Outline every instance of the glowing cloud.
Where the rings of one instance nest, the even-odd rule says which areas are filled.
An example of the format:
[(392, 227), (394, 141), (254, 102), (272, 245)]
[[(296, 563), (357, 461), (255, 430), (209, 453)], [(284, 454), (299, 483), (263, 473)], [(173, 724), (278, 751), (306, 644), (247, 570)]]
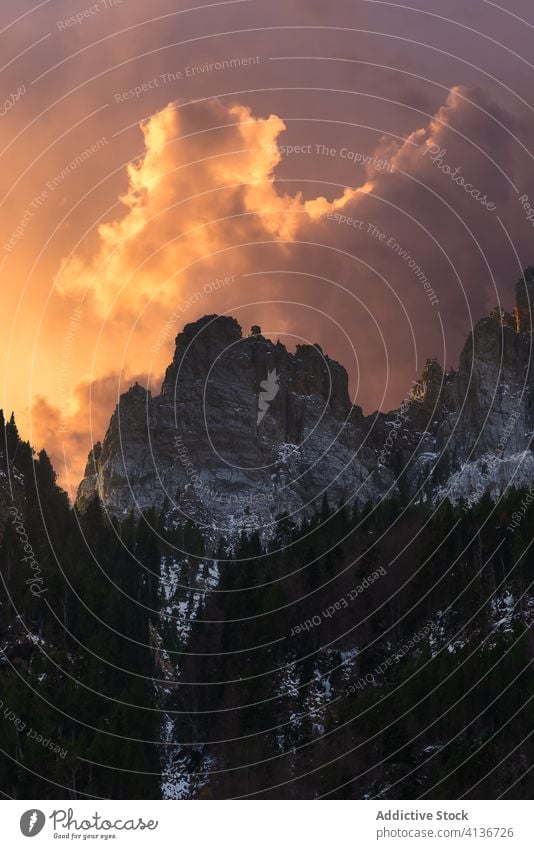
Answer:
[(282, 157), (276, 140), (286, 127), (280, 117), (255, 118), (248, 107), (238, 104), (227, 107), (217, 100), (185, 106), (173, 102), (141, 125), (146, 150), (139, 160), (127, 165), (128, 189), (119, 199), (126, 213), (121, 218), (98, 226), (98, 250), (89, 258), (76, 254), (64, 262), (56, 282), (59, 293), (73, 295), (89, 291), (99, 311), (105, 315), (116, 299), (125, 296), (120, 306), (134, 312), (151, 298), (165, 304), (173, 303), (180, 292), (186, 271), (194, 262), (209, 266), (213, 256), (230, 245), (265, 238), (287, 241), (293, 239), (305, 216), (310, 221), (317, 220), (325, 210), (341, 208), (355, 197), (356, 191), (348, 188), (340, 198), (330, 203), (323, 198), (304, 202), (300, 192), (293, 196), (278, 193), (274, 172)]

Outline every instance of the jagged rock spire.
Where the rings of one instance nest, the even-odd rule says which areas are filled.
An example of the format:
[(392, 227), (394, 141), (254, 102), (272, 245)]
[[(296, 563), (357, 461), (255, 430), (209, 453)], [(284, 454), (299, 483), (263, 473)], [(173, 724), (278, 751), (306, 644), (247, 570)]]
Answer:
[(514, 312), (517, 330), (522, 333), (529, 333), (532, 329), (532, 316), (534, 308), (534, 266), (529, 266), (524, 272), (523, 277), (516, 283), (516, 306)]

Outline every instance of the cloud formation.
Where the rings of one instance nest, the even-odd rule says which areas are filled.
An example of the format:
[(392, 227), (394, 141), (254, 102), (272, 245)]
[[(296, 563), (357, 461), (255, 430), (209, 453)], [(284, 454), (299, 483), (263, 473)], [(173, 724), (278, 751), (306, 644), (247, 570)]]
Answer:
[[(367, 153), (343, 144), (323, 150), (314, 143), (292, 145), (289, 127), (279, 116), (256, 117), (246, 105), (212, 99), (193, 104), (171, 103), (141, 124), (145, 151), (127, 167), (127, 190), (119, 197), (123, 214), (99, 226), (97, 249), (68, 257), (57, 276), (56, 288), (63, 297), (86, 296), (96, 320), (128, 332), (127, 367), (131, 374), (146, 366), (147, 350), (157, 351), (156, 370), (161, 372), (172, 354), (173, 335), (185, 323), (207, 312), (231, 310), (244, 325), (261, 321), (267, 335), (278, 335), (289, 347), (299, 341), (317, 341), (350, 369), (355, 401), (368, 410), (393, 406), (417, 377), (427, 356), (438, 356), (446, 366), (454, 364), (471, 324), (501, 298), (495, 280), (507, 274), (511, 285), (528, 256), (529, 234), (517, 196), (517, 186), (534, 195), (526, 151), (518, 155), (513, 121), (479, 90), (457, 86), (449, 92), (440, 108), (402, 141), (383, 135)], [(339, 180), (317, 181), (317, 193), (309, 192), (315, 174), (327, 160), (339, 170)], [(279, 179), (279, 172), (292, 156), (298, 177)], [(200, 286), (229, 272), (233, 286)], [(74, 427), (72, 445), (83, 445), (88, 429)], [(101, 429), (110, 412), (106, 397), (101, 397), (107, 413), (95, 417)], [(502, 220), (516, 236), (513, 245), (507, 245)], [(513, 175), (500, 164), (509, 158)], [(84, 407), (78, 387), (76, 405)]]
[(286, 126), (275, 114), (265, 119), (253, 117), (250, 109), (238, 103), (228, 107), (216, 100), (207, 102), (185, 107), (173, 102), (141, 125), (145, 150), (139, 161), (128, 165), (128, 190), (120, 199), (125, 212), (121, 218), (98, 226), (99, 245), (95, 253), (88, 258), (77, 254), (66, 261), (57, 279), (57, 288), (61, 294), (79, 296), (88, 291), (100, 313), (105, 316), (119, 298), (121, 308), (135, 311), (152, 299), (168, 307), (178, 301), (183, 290), (183, 279), (193, 265), (202, 262), (206, 273), (210, 267), (216, 271), (220, 261), (213, 258), (221, 251), (240, 241), (255, 241), (261, 234), (278, 239), (291, 239), (297, 226), (290, 212), (302, 210), (301, 196), (278, 196), (274, 186), (274, 170), (281, 158), (275, 141)]

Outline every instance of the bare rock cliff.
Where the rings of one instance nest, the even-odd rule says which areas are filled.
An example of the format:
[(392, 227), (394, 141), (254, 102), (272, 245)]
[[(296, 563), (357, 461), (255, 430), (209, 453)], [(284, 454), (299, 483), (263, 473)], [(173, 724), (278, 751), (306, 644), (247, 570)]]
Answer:
[(318, 345), (299, 345), (294, 353), (262, 336), (258, 326), (246, 338), (233, 317), (210, 315), (186, 326), (176, 339), (175, 355), (156, 398), (137, 384), (121, 397), (104, 440), (93, 447), (77, 498), (80, 510), (98, 493), (108, 510), (116, 516), (165, 505), (175, 521), (190, 519), (222, 532), (249, 527), (271, 528), (277, 515), (289, 513), (297, 520), (320, 506), (325, 493), (332, 506), (344, 501), (366, 502), (401, 494), (417, 499), (477, 500), (486, 490), (496, 499), (508, 485), (524, 486), (534, 480), (534, 459), (530, 449), (534, 420), (534, 391), (532, 373), (531, 305), (534, 301), (534, 270), (528, 269), (517, 287), (515, 315), (497, 309), (478, 322), (466, 341), (457, 370), (444, 372), (436, 359), (428, 361), (407, 402), (398, 410), (364, 417), (360, 408), (351, 404), (345, 368), (325, 355)]

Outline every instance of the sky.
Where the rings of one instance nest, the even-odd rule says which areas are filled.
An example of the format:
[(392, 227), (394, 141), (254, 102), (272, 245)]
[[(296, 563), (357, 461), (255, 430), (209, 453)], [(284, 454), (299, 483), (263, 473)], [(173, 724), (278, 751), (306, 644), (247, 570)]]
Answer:
[(489, 0), (415, 0), (410, 4), (371, 0), (229, 0), (209, 3), (123, 0), (1, 1), (0, 18), (2, 93), (0, 101), (0, 242), (2, 398), (0, 404), (8, 414), (13, 410), (23, 436), (51, 455), (61, 482), (74, 498), (90, 446), (103, 436), (118, 398), (136, 379), (157, 393), (182, 326), (205, 314), (226, 313), (236, 316), (246, 334), (254, 323), (269, 337), (289, 346), (315, 342), (348, 368), (352, 398), (367, 413), (400, 405), (429, 356), (453, 368), (473, 324), (497, 304), (511, 310), (521, 269), (534, 263), (533, 80), (534, 8), (525, 0), (508, 0), (506, 7)]

